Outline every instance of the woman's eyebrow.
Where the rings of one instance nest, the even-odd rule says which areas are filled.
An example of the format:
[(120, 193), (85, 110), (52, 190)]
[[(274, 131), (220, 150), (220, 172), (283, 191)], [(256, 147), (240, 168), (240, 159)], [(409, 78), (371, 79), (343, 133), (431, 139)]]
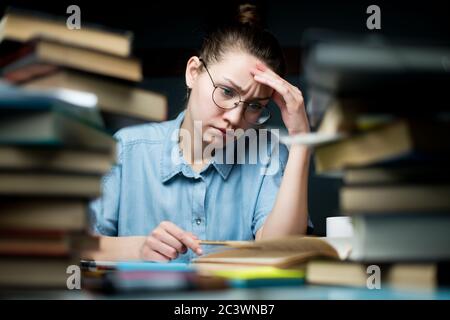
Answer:
[(226, 77), (223, 78), (227, 81), (228, 81), (228, 82), (242, 93), (245, 90), (241, 89), (243, 88), (241, 87), (235, 83), (230, 79)]
[[(230, 79), (226, 77), (223, 78), (228, 82), (236, 89), (242, 94), (244, 90), (240, 86), (235, 83)], [(272, 97), (255, 97), (251, 99), (249, 99), (253, 101), (258, 100), (268, 100)]]

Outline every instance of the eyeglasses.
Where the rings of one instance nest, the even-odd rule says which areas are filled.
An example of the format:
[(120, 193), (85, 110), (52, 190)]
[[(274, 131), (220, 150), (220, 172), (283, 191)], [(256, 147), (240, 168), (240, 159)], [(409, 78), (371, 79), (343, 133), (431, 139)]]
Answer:
[[(200, 58), (200, 60), (203, 64), (211, 80), (214, 87), (212, 94), (212, 100), (220, 109), (229, 110), (233, 109), (237, 107), (242, 103), (244, 106), (244, 119), (249, 123), (255, 125), (262, 125), (270, 119), (271, 115), (270, 111), (268, 110), (267, 106), (255, 101), (250, 101), (250, 102), (241, 100), (241, 95), (236, 89), (222, 85), (217, 85), (214, 81), (203, 59)], [(260, 98), (257, 100), (269, 100), (270, 96), (266, 98)]]

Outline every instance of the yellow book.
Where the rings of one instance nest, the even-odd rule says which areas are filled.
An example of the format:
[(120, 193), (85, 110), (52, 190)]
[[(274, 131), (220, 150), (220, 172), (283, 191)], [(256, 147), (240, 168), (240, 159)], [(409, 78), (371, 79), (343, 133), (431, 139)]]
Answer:
[(296, 236), (289, 236), (274, 239), (262, 240), (251, 242), (229, 242), (225, 249), (201, 256), (193, 260), (194, 263), (208, 263), (229, 264), (261, 266), (269, 266), (281, 268), (288, 268), (301, 265), (306, 261), (314, 257), (326, 257), (339, 260), (344, 260), (350, 255), (351, 249), (351, 239), (343, 238), (327, 238)]

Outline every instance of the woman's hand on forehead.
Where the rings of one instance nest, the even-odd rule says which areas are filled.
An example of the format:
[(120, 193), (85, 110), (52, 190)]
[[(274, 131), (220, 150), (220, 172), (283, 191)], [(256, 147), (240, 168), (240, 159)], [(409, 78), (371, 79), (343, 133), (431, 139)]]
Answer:
[(291, 84), (276, 73), (262, 62), (258, 61), (251, 69), (251, 73), (256, 81), (259, 83), (264, 84), (274, 89), (272, 96), (273, 99), (280, 109), (283, 121), (290, 135), (309, 132), (309, 125), (304, 104), (304, 101), (302, 93), (299, 88)]

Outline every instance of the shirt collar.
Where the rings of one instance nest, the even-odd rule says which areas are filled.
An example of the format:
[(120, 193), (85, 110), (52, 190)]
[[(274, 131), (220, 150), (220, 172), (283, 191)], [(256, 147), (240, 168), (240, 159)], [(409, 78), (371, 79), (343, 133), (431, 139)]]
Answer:
[[(169, 125), (164, 141), (160, 162), (160, 168), (161, 180), (163, 183), (169, 180), (177, 174), (184, 173), (183, 168), (187, 165), (181, 154), (178, 142), (179, 130), (185, 115), (185, 111), (182, 111), (176, 118), (168, 123)], [(216, 154), (211, 162), (203, 171), (206, 171), (211, 164), (217, 170), (222, 178), (226, 180), (230, 173), (233, 166), (234, 161), (229, 164), (224, 161), (220, 161), (220, 155), (224, 156), (226, 152), (230, 152), (232, 148), (225, 148), (225, 152), (220, 152)]]
[[(235, 146), (234, 144), (231, 146), (229, 146), (223, 149), (223, 152), (217, 152), (214, 156), (214, 160), (213, 158), (212, 164), (216, 169), (217, 170), (224, 180), (226, 180), (230, 173), (234, 163), (236, 162), (235, 151)], [(229, 158), (233, 155), (234, 155), (232, 159), (231, 163), (227, 163), (226, 159), (231, 159)], [(231, 152), (231, 150), (235, 152), (227, 156), (227, 154)]]

